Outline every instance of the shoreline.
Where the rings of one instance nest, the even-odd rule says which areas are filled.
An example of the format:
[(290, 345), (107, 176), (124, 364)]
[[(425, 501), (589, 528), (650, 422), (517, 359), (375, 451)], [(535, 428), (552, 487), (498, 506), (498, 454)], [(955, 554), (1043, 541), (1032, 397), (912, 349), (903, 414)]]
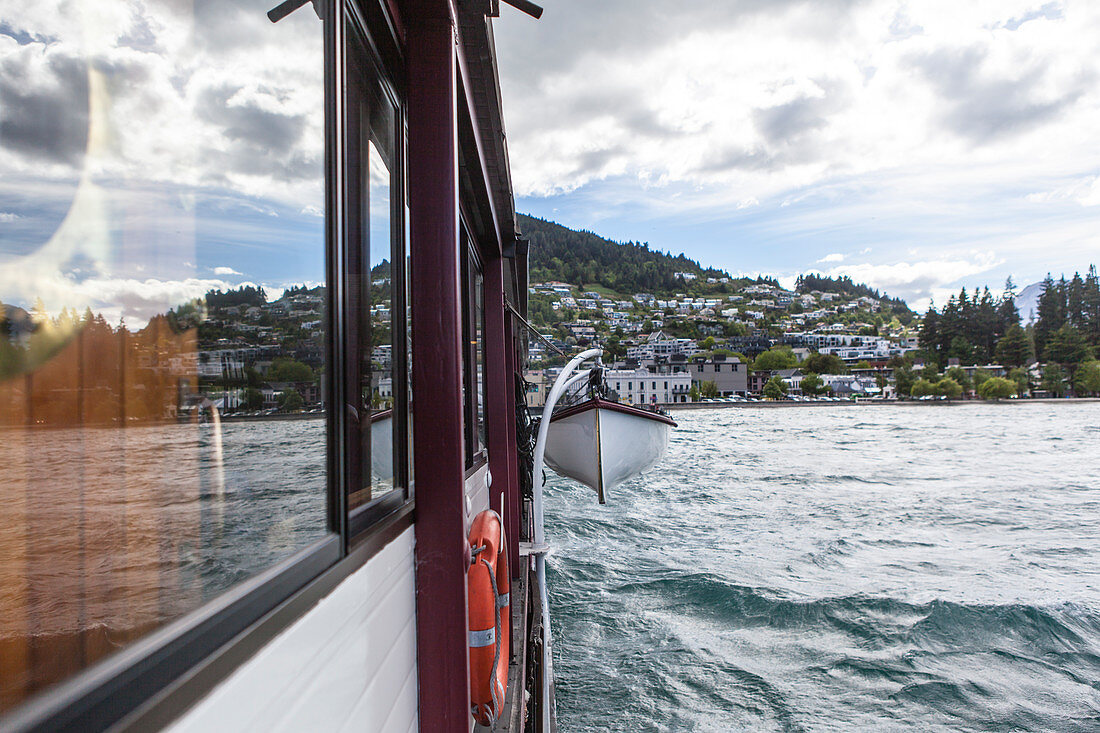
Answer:
[(876, 406), (890, 405), (911, 407), (944, 406), (953, 406), (979, 404), (1067, 404), (1100, 403), (1100, 398), (1093, 397), (1083, 398), (1034, 398), (991, 400), (972, 399), (940, 400), (882, 400), (840, 401), (836, 402), (826, 401), (801, 402), (795, 401), (764, 401), (745, 403), (741, 402), (687, 403), (673, 403), (659, 405), (663, 409), (670, 411), (684, 410), (736, 408), (761, 408), (765, 409), (792, 408)]

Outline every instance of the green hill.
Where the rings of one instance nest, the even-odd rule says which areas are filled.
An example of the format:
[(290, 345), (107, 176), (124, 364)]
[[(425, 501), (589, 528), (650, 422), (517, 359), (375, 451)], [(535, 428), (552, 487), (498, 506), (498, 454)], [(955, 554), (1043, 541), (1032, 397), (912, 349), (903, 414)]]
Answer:
[[(576, 231), (552, 222), (518, 213), (517, 220), (524, 237), (530, 241), (530, 278), (532, 282), (557, 280), (580, 286), (597, 285), (619, 293), (646, 292), (656, 294), (667, 294), (677, 292), (731, 292), (747, 284), (758, 282), (779, 285), (770, 278), (733, 278), (723, 270), (705, 267), (681, 254), (676, 256), (649, 248), (648, 243), (629, 242), (621, 243), (606, 239), (588, 231)], [(678, 278), (675, 273), (689, 273), (697, 276), (694, 280)], [(707, 283), (707, 278), (728, 279), (729, 283)]]
[[(779, 283), (772, 277), (734, 278), (725, 271), (704, 266), (682, 254), (676, 256), (650, 248), (647, 243), (613, 241), (586, 230), (573, 230), (556, 223), (523, 214), (516, 214), (520, 230), (531, 243), (529, 264), (531, 282), (562, 281), (584, 289), (602, 288), (622, 294), (646, 292), (656, 295), (722, 293), (733, 293), (750, 284), (764, 283), (779, 287)], [(890, 297), (864, 284), (855, 283), (847, 277), (836, 278), (808, 273), (799, 277), (796, 289), (801, 293), (817, 290), (839, 294), (846, 298), (871, 297), (880, 301), (885, 309), (906, 321), (914, 315), (903, 300)], [(696, 279), (682, 280), (676, 273), (692, 273)], [(729, 281), (707, 283), (708, 278)]]

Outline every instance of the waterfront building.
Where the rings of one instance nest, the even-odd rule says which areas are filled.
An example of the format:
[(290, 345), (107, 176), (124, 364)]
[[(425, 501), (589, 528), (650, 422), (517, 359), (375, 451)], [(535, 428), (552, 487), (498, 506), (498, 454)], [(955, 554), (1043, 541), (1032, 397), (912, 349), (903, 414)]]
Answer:
[(693, 355), (699, 351), (698, 347), (695, 341), (685, 338), (675, 338), (667, 336), (660, 330), (647, 335), (642, 343), (629, 347), (627, 356), (640, 362), (647, 361), (652, 361), (659, 357), (668, 358), (674, 354)]
[[(682, 363), (684, 369), (691, 374), (692, 382), (699, 386), (706, 382), (715, 382), (719, 396), (726, 397), (736, 395), (745, 395), (748, 391), (748, 379), (749, 371), (748, 366), (736, 357), (729, 357), (719, 354), (712, 358), (696, 357)], [(672, 361), (673, 367), (679, 366), (675, 356)]]
[(634, 404), (662, 404), (687, 402), (692, 382), (692, 375), (686, 372), (677, 372), (655, 373), (645, 368), (635, 369), (611, 369), (606, 372), (605, 377), (608, 384), (622, 399)]

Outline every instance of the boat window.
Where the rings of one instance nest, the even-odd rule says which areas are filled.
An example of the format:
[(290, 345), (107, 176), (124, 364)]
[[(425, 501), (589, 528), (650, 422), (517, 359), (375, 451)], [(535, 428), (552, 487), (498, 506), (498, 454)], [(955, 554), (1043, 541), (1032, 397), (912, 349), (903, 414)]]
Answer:
[(0, 713), (113, 654), (330, 535), (327, 488), (326, 307), (323, 24), (310, 9), (273, 24), (265, 17), (271, 0), (238, 0), (233, 3), (130, 2), (122, 13), (63, 3), (50, 12), (23, 12), (9, 5), (0, 35), (0, 274), (0, 434)]
[(463, 334), (465, 347), (463, 354), (463, 381), (466, 428), (465, 434), (467, 467), (474, 465), (485, 451), (487, 444), (484, 411), (485, 352), (483, 270), (474, 248), (473, 241), (464, 226), (462, 230), (463, 272), (464, 293)]
[(407, 372), (408, 318), (405, 282), (406, 228), (402, 220), (405, 210), (399, 155), (399, 113), (395, 99), (356, 24), (348, 22), (347, 34), (349, 39), (347, 78), (347, 195), (349, 202), (346, 254), (349, 275), (344, 300), (352, 331), (348, 340), (348, 383), (359, 387), (348, 395), (347, 503), (351, 534), (356, 535), (405, 499), (407, 482), (404, 451), (409, 398)]

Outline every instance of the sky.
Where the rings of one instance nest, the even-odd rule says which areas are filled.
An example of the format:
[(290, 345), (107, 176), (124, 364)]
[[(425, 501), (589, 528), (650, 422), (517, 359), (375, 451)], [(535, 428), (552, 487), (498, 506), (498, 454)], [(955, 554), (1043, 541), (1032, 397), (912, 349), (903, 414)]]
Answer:
[(504, 6), (494, 25), (517, 210), (622, 241), (633, 240), (739, 274), (772, 274), (789, 284), (802, 271), (848, 276), (904, 298), (920, 311), (963, 287), (988, 286), (998, 292), (1010, 274), (1020, 288), (1051, 272), (1072, 274), (1100, 261), (1100, 54), (1100, 4), (1090, 0), (989, 0), (906, 2), (895, 0), (731, 0), (675, 3), (652, 0), (547, 0), (541, 21)]
[[(673, 3), (650, 0), (544, 0), (547, 12), (537, 21), (505, 5), (495, 25), (517, 209), (622, 241), (634, 240), (740, 274), (770, 274), (787, 284), (804, 271), (850, 276), (922, 308), (965, 285), (999, 288), (1009, 274), (1021, 286), (1100, 261), (1100, 90), (1100, 3), (1090, 0), (902, 3), (895, 0), (720, 0)], [(309, 5), (274, 26), (266, 18), (269, 0), (123, 0), (92, 5), (64, 0), (0, 0), (0, 301), (27, 307), (41, 299), (48, 312), (89, 307), (132, 326), (211, 289), (259, 283), (273, 296), (292, 283), (314, 284), (324, 278), (322, 27)], [(382, 167), (371, 165), (373, 221), (383, 228), (387, 192)]]
[(313, 284), (324, 278), (324, 138), (322, 25), (310, 6), (273, 25), (264, 14), (273, 5), (265, 0), (119, 0), (108, 3), (74, 3), (69, 0), (0, 0), (0, 302), (26, 307), (40, 302), (48, 314), (90, 308), (112, 322), (140, 328), (154, 315), (218, 289), (261, 283), (276, 298), (289, 283)]

